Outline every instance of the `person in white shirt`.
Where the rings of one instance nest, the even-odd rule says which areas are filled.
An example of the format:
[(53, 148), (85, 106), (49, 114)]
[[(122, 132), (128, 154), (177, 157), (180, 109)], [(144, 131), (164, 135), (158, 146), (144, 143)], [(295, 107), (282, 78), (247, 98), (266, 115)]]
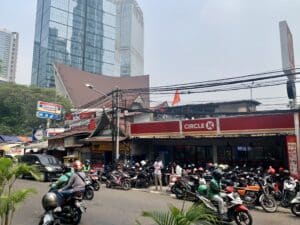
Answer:
[(182, 176), (182, 169), (180, 165), (178, 163), (176, 166), (175, 173), (176, 171), (176, 175), (181, 176)]
[(158, 182), (160, 186), (160, 191), (162, 191), (162, 176), (161, 169), (163, 169), (163, 165), (162, 161), (158, 158), (157, 158), (153, 166), (154, 168), (155, 185), (155, 189), (157, 192), (158, 188)]

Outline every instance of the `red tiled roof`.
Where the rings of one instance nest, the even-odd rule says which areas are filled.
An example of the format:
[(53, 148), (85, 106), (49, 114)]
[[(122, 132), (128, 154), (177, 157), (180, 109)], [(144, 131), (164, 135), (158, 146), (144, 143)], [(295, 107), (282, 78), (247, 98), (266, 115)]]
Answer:
[[(56, 69), (58, 78), (63, 85), (70, 98), (71, 101), (76, 108), (81, 108), (89, 103), (93, 101), (97, 102), (101, 94), (94, 91), (98, 90), (104, 93), (109, 93), (118, 87), (120, 89), (128, 89), (149, 88), (149, 75), (138, 76), (128, 77), (130, 76), (122, 77), (117, 77), (94, 74), (87, 72), (82, 71), (62, 64), (55, 64)], [(125, 107), (125, 101), (126, 103), (126, 107), (129, 108), (137, 97), (141, 95), (141, 97), (145, 103), (145, 107), (149, 108), (149, 94), (141, 94), (137, 93), (135, 94), (124, 94), (122, 98), (121, 107)], [(89, 107), (111, 107), (111, 98), (107, 98), (107, 102), (96, 105), (97, 103)], [(85, 86), (86, 83), (94, 85), (95, 90), (90, 89)]]

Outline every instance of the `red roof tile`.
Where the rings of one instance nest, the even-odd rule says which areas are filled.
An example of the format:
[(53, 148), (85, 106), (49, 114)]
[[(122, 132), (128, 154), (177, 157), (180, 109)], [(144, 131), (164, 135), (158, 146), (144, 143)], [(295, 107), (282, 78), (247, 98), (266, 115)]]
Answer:
[[(98, 90), (104, 93), (109, 93), (117, 88), (122, 89), (128, 89), (149, 88), (149, 77), (148, 75), (128, 77), (117, 77), (94, 74), (87, 72), (82, 71), (62, 64), (55, 64), (58, 79), (60, 80), (69, 96), (71, 101), (76, 108), (84, 108), (84, 106), (93, 101), (96, 103), (88, 106), (89, 107), (111, 107), (111, 97), (106, 99), (108, 100), (102, 104), (97, 103), (97, 99), (102, 95), (86, 87), (85, 84), (92, 84), (95, 90)], [(135, 94), (124, 94), (121, 100), (122, 100), (120, 106), (125, 108), (125, 102), (127, 108), (131, 107), (131, 106), (135, 99), (140, 95), (145, 103), (145, 107), (149, 108), (149, 94), (141, 94), (137, 93)]]

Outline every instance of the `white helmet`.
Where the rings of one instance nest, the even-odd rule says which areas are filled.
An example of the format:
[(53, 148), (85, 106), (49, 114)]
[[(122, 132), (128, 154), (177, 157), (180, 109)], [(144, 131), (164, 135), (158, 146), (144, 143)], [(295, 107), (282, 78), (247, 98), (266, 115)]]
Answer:
[(143, 160), (140, 162), (142, 166), (146, 165), (146, 161), (144, 160)]

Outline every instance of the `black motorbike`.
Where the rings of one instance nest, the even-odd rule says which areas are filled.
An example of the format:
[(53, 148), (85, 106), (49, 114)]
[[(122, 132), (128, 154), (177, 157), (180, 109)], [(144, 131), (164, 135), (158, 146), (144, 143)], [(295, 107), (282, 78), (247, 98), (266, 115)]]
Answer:
[(176, 196), (176, 198), (181, 199), (191, 200), (193, 201), (196, 197), (196, 192), (199, 186), (199, 177), (195, 175), (190, 175), (190, 176), (183, 178), (178, 179), (172, 187), (172, 191)]
[(82, 215), (82, 213), (86, 211), (86, 208), (83, 203), (83, 192), (77, 192), (65, 199), (57, 192), (47, 192), (43, 197), (42, 201), (42, 205), (45, 211), (43, 215), (40, 220), (39, 225), (60, 225), (65, 224), (72, 225), (76, 225), (80, 223)]
[(145, 169), (139, 168), (133, 177), (131, 177), (131, 185), (136, 188), (148, 188), (151, 184), (151, 176)]

